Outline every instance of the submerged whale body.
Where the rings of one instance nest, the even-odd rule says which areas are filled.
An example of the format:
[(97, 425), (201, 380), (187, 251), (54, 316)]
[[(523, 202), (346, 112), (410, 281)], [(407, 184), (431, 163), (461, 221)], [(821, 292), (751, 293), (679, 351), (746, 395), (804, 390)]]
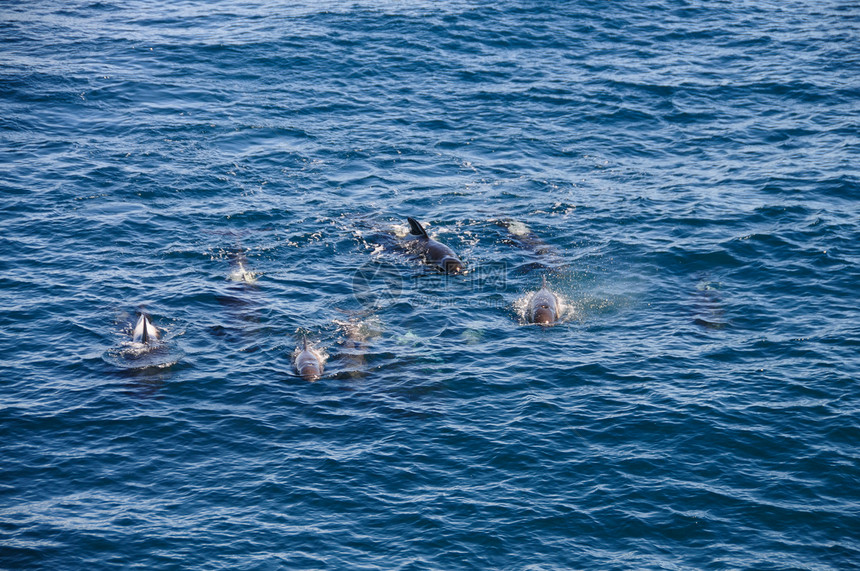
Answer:
[(557, 251), (538, 236), (523, 222), (509, 218), (496, 220), (495, 224), (508, 230), (501, 242), (517, 247), (530, 253), (531, 260), (516, 267), (515, 272), (519, 274), (527, 274), (537, 270), (542, 271), (550, 270), (558, 271), (567, 265), (564, 259)]
[(530, 250), (536, 254), (541, 256), (546, 255), (554, 255), (555, 251), (539, 237), (523, 222), (509, 218), (494, 221), (497, 225), (503, 227), (508, 231), (509, 237), (504, 241), (520, 248)]
[(295, 366), (299, 375), (306, 380), (311, 382), (315, 381), (321, 377), (323, 370), (322, 360), (316, 352), (308, 346), (306, 335), (303, 339), (303, 348), (296, 358)]
[(544, 275), (541, 289), (534, 294), (529, 302), (526, 314), (528, 320), (533, 323), (541, 325), (551, 325), (558, 320), (559, 310), (559, 304), (558, 297), (547, 287), (546, 278)]
[(141, 313), (133, 330), (132, 339), (134, 343), (147, 344), (155, 343), (159, 340), (160, 336), (158, 329), (152, 324), (147, 315)]
[(410, 225), (411, 248), (425, 259), (429, 263), (437, 266), (449, 274), (455, 274), (463, 271), (464, 265), (451, 248), (429, 237), (429, 236), (420, 223), (413, 218), (407, 218)]
[(367, 323), (352, 318), (350, 321), (345, 323), (341, 326), (344, 333), (344, 338), (342, 345), (341, 360), (345, 364), (347, 377), (355, 378), (364, 377), (366, 365), (365, 354), (369, 335), (367, 329)]

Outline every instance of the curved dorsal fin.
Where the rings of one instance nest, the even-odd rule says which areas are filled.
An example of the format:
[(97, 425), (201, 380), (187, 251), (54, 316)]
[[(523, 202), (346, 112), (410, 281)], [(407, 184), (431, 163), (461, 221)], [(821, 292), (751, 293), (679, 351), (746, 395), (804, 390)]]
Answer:
[(303, 350), (307, 350), (308, 348), (308, 346), (307, 335), (303, 335)]
[(547, 284), (546, 275), (543, 275), (542, 278), (542, 288), (546, 288), (547, 286)]
[(411, 234), (420, 236), (429, 237), (419, 222), (417, 222), (414, 218), (408, 217), (407, 219), (410, 225)]

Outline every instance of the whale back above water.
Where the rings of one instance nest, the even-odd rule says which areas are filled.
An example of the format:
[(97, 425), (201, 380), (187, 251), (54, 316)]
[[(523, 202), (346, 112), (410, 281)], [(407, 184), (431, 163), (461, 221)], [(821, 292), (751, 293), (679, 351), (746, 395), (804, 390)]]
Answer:
[(430, 263), (436, 265), (448, 274), (461, 273), (464, 268), (463, 264), (452, 249), (445, 245), (429, 237), (426, 231), (416, 219), (409, 217), (407, 219), (410, 225), (410, 236), (414, 237), (414, 249), (426, 259)]
[(249, 285), (254, 285), (258, 278), (258, 274), (247, 267), (249, 265), (243, 249), (237, 249), (228, 253), (230, 261), (231, 271), (227, 278), (229, 281)]
[(133, 331), (133, 342), (138, 343), (147, 344), (156, 342), (159, 338), (159, 331), (150, 321), (147, 315), (143, 313), (141, 313)]

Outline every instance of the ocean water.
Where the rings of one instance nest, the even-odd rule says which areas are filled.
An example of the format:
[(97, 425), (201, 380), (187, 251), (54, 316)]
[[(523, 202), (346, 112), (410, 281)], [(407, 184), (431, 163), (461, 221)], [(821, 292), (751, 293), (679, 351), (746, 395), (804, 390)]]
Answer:
[[(44, 1), (0, 5), (0, 248), (0, 569), (847, 569), (860, 567), (860, 269), (860, 8), (856, 2), (550, 1), (258, 2)], [(443, 275), (401, 246), (412, 216), (465, 261), (464, 275)], [(528, 324), (524, 308), (544, 279), (564, 306), (560, 322), (550, 328)], [(326, 359), (323, 377), (312, 383), (296, 375), (292, 360), (304, 336)], [(131, 327), (141, 310), (162, 330), (162, 344), (142, 352), (130, 344)]]

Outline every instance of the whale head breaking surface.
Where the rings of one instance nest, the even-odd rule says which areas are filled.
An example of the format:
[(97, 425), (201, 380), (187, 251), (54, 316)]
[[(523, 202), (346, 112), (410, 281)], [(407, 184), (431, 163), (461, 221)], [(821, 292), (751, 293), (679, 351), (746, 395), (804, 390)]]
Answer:
[(295, 367), (299, 375), (306, 380), (312, 382), (317, 380), (322, 376), (323, 368), (322, 360), (316, 351), (313, 350), (308, 344), (306, 335), (303, 339), (302, 349), (296, 357)]
[(551, 325), (557, 321), (559, 316), (559, 304), (558, 297), (548, 287), (544, 275), (542, 286), (533, 296), (529, 302), (527, 313), (528, 320), (535, 324), (544, 325)]

